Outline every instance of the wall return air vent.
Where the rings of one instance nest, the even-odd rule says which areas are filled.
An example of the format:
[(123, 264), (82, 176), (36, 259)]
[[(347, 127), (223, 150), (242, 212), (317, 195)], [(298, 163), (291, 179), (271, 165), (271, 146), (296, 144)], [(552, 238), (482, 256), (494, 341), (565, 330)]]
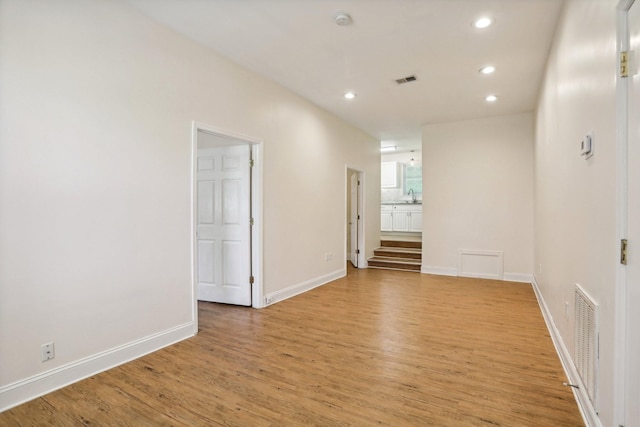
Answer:
[(395, 82), (399, 85), (408, 83), (413, 82), (417, 80), (417, 78), (415, 75), (411, 75), (411, 76), (404, 77), (399, 79), (396, 79)]
[(575, 290), (575, 364), (592, 404), (596, 407), (597, 392), (598, 386), (598, 304), (577, 284)]

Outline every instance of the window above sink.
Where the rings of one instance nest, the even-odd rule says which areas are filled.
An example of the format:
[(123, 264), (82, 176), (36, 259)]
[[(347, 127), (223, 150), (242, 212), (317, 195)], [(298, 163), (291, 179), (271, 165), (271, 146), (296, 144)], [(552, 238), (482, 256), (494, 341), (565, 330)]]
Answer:
[(409, 164), (405, 164), (403, 167), (403, 192), (407, 193), (412, 189), (416, 195), (422, 194), (422, 165), (416, 165), (412, 166)]

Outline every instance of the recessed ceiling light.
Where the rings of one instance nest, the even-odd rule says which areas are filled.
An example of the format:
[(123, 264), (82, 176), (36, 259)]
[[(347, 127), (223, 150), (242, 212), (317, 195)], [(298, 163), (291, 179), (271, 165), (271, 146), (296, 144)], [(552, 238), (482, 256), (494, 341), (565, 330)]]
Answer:
[(483, 74), (490, 74), (494, 72), (496, 70), (494, 66), (485, 66), (478, 71)]
[(492, 18), (486, 17), (482, 17), (478, 19), (473, 24), (475, 28), (481, 29), (489, 27), (493, 22)]
[(354, 99), (357, 95), (355, 92), (349, 91), (344, 94), (344, 98), (350, 100)]
[(493, 102), (497, 101), (498, 97), (495, 95), (489, 95), (485, 97), (485, 100), (488, 102)]
[(380, 148), (380, 152), (390, 152), (395, 151), (397, 150), (397, 146), (384, 146)]

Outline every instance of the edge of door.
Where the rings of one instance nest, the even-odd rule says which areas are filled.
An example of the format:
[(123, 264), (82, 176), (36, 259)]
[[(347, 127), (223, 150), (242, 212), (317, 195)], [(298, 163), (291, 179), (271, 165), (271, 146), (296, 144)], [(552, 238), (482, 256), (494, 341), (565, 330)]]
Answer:
[[(626, 416), (626, 407), (629, 403), (626, 391), (626, 364), (628, 363), (626, 355), (627, 341), (629, 332), (626, 325), (627, 317), (626, 284), (627, 286), (626, 270), (624, 265), (617, 262), (614, 300), (615, 310), (614, 326), (615, 334), (614, 340), (615, 344), (614, 359), (615, 363), (614, 372), (614, 403), (613, 412), (615, 425), (624, 425)], [(621, 77), (616, 73), (616, 180), (616, 231), (618, 241), (627, 237), (627, 177), (628, 111), (628, 93), (629, 87), (627, 79)], [(618, 0), (616, 7), (616, 33), (616, 52), (629, 50), (630, 44), (627, 15), (635, 0)]]
[[(344, 180), (345, 184), (345, 217), (350, 213), (347, 211), (348, 203), (348, 199), (350, 196), (350, 186), (348, 182), (349, 174), (350, 170), (357, 173), (360, 183), (358, 193), (358, 200), (361, 218), (358, 222), (358, 247), (361, 251), (358, 255), (358, 269), (367, 268), (365, 245), (365, 229), (364, 225), (366, 221), (365, 202), (364, 193), (365, 195), (365, 175), (363, 171), (359, 169), (345, 164), (345, 176)], [(343, 253), (347, 253), (347, 242), (349, 230), (347, 224), (345, 224), (344, 235), (344, 248)]]
[(191, 127), (191, 182), (190, 197), (191, 209), (190, 228), (191, 250), (190, 256), (191, 266), (192, 318), (194, 322), (194, 335), (198, 330), (198, 308), (196, 270), (196, 231), (197, 223), (196, 218), (197, 212), (196, 199), (197, 183), (197, 165), (198, 131), (202, 131), (226, 136), (245, 141), (250, 146), (254, 163), (252, 174), (251, 208), (254, 224), (251, 229), (252, 242), (251, 247), (251, 269), (253, 273), (254, 282), (251, 288), (253, 308), (264, 308), (263, 263), (263, 164), (262, 157), (263, 143), (261, 139), (249, 136), (218, 127), (205, 124), (194, 120)]

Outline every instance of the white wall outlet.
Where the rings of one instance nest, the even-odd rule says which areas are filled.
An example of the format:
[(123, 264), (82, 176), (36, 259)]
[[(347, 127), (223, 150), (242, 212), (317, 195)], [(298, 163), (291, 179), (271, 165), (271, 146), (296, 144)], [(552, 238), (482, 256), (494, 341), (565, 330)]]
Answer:
[(329, 252), (327, 256), (327, 261), (331, 261), (332, 259), (332, 252)]
[(273, 296), (266, 296), (265, 299), (265, 304), (269, 305), (270, 304), (273, 302)]
[(566, 320), (569, 320), (569, 313), (570, 309), (569, 302), (567, 301), (565, 301), (565, 316)]
[(55, 357), (55, 353), (54, 342), (50, 342), (48, 343), (42, 344), (41, 349), (41, 361), (44, 362), (52, 359)]

